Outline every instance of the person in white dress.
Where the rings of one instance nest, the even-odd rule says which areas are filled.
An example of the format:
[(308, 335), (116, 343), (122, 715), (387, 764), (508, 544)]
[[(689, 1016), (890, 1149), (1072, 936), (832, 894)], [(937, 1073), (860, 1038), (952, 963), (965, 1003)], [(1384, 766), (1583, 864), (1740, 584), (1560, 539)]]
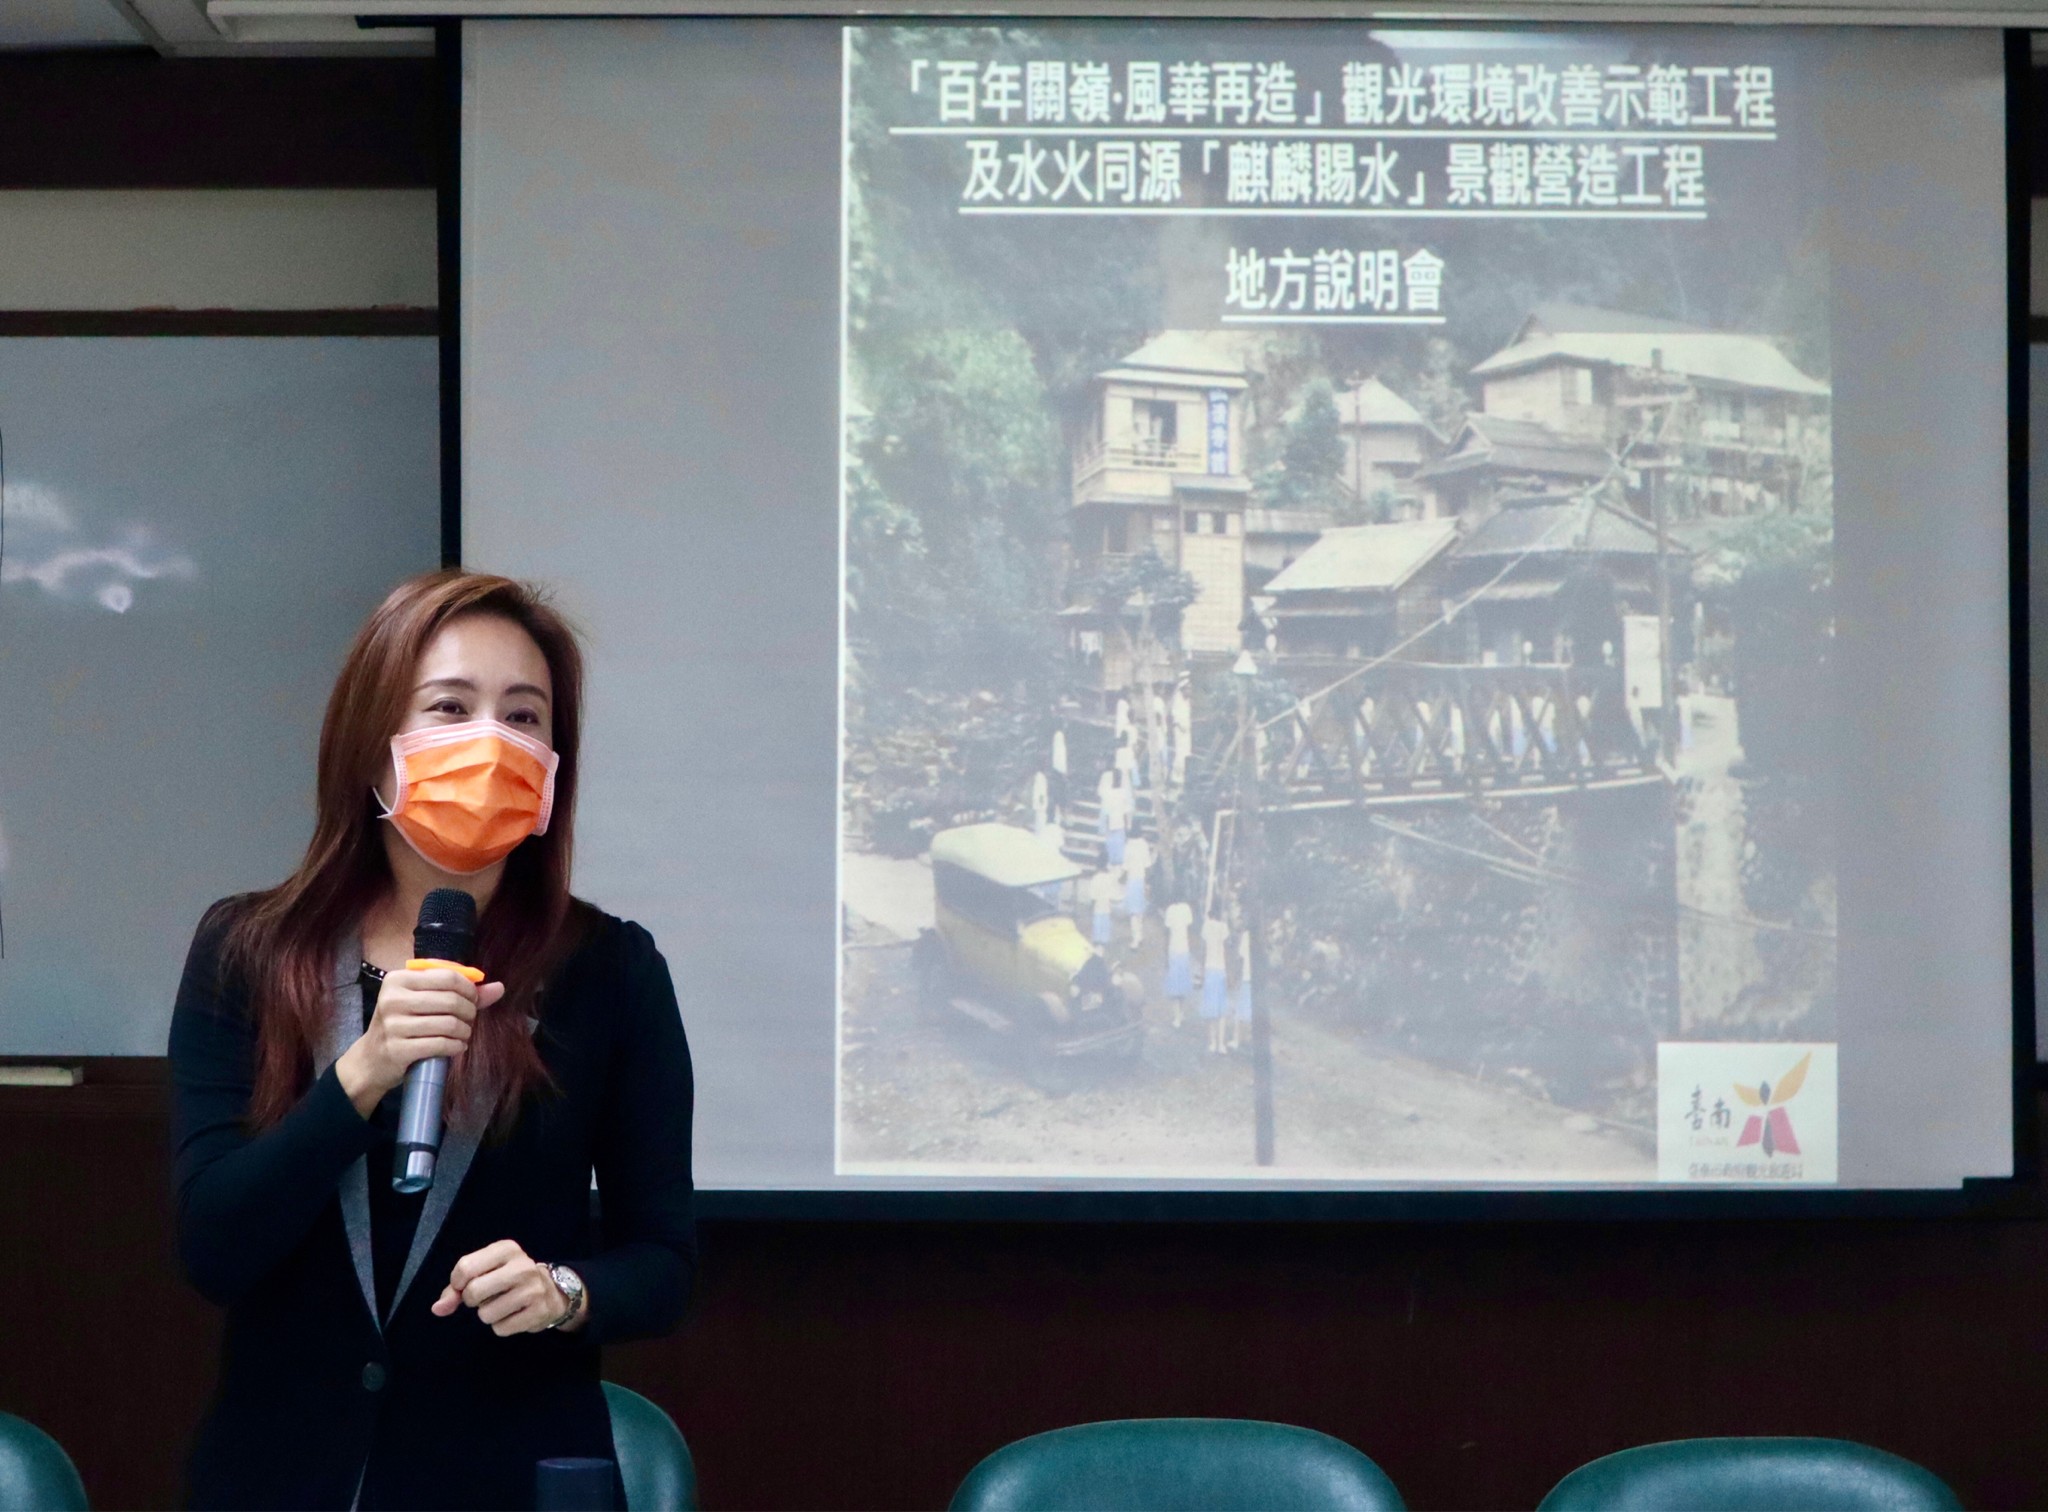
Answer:
[(1051, 778), (1051, 803), (1064, 822), (1068, 800), (1069, 765), (1066, 729), (1063, 721), (1055, 726), (1052, 737), (1050, 758)]
[(1120, 740), (1116, 749), (1114, 760), (1115, 769), (1122, 773), (1127, 783), (1135, 782), (1137, 763), (1137, 755), (1135, 739), (1128, 732)]
[(1142, 945), (1145, 915), (1147, 910), (1147, 875), (1153, 860), (1150, 844), (1143, 836), (1134, 834), (1126, 842), (1124, 852), (1124, 875), (1125, 881), (1124, 906), (1129, 922), (1131, 946), (1135, 949)]
[(1030, 803), (1033, 819), (1033, 829), (1042, 835), (1047, 825), (1050, 806), (1049, 782), (1046, 772), (1038, 771), (1033, 774), (1030, 792)]
[(1104, 800), (1104, 818), (1106, 855), (1110, 864), (1121, 867), (1124, 863), (1127, 833), (1131, 825), (1133, 813), (1132, 791), (1122, 772), (1111, 770), (1111, 784)]
[(1220, 918), (1212, 916), (1204, 921), (1201, 931), (1204, 950), (1201, 1015), (1208, 1027), (1208, 1049), (1214, 1053), (1225, 1053), (1226, 1014), (1227, 1000), (1226, 948), (1230, 933), (1228, 925)]
[(1165, 909), (1163, 919), (1167, 934), (1167, 959), (1164, 989), (1171, 1005), (1173, 1026), (1177, 1029), (1183, 1025), (1187, 1000), (1192, 994), (1190, 938), (1194, 915), (1191, 907), (1186, 901), (1176, 901)]
[[(1098, 833), (1102, 840), (1107, 854), (1109, 849), (1113, 815), (1115, 807), (1114, 792), (1118, 784), (1118, 778), (1114, 768), (1104, 770), (1098, 780), (1097, 788), (1098, 804)], [(1120, 841), (1119, 854), (1110, 856), (1111, 861), (1120, 861)]]
[(1233, 1049), (1238, 1047), (1249, 1034), (1253, 1011), (1252, 1002), (1251, 935), (1248, 929), (1239, 928), (1238, 935), (1239, 972), (1230, 1022), (1230, 1042)]
[(1106, 947), (1111, 943), (1113, 927), (1112, 911), (1120, 890), (1117, 873), (1113, 869), (1103, 868), (1089, 879), (1088, 894), (1092, 907), (1092, 923), (1091, 938), (1096, 947)]

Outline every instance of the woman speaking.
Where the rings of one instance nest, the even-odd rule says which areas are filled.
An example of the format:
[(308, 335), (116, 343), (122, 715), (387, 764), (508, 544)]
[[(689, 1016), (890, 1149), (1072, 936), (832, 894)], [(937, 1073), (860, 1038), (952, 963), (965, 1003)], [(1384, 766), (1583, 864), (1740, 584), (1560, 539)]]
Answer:
[[(667, 966), (646, 931), (570, 897), (582, 662), (572, 631), (532, 588), (508, 579), (446, 570), (402, 583), (358, 632), (328, 703), (319, 744), (314, 832), (302, 863), (279, 887), (215, 904), (200, 925), (179, 988), (169, 1045), (176, 1092), (176, 1188), (180, 1256), (194, 1286), (228, 1311), (218, 1389), (191, 1456), (189, 1498), (200, 1507), (500, 1508), (532, 1505), (536, 1461), (553, 1456), (615, 1457), (598, 1371), (599, 1343), (660, 1334), (677, 1324), (693, 1274), (690, 1059)], [(393, 1189), (396, 1117), (409, 1067), (448, 1058), (447, 1125), (432, 1186), (412, 1196)], [(424, 897), (440, 887), (472, 894), (479, 911), (471, 974), (414, 961), (412, 934)], [(600, 1191), (601, 1233), (591, 1225), (591, 1173)]]

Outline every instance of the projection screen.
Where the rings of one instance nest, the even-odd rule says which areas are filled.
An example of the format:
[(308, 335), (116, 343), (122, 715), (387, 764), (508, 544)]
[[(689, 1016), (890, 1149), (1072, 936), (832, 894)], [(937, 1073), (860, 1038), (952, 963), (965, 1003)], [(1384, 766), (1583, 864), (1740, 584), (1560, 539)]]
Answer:
[(464, 562), (546, 581), (588, 629), (593, 657), (578, 892), (651, 928), (674, 969), (697, 1066), (699, 1171), (707, 1188), (780, 1191), (1944, 1190), (2013, 1172), (2015, 1037), (2008, 616), (2007, 234), (2002, 37), (1993, 31), (1715, 28), (1392, 29), (1361, 24), (1013, 20), (997, 26), (681, 20), (464, 23), (460, 265)]

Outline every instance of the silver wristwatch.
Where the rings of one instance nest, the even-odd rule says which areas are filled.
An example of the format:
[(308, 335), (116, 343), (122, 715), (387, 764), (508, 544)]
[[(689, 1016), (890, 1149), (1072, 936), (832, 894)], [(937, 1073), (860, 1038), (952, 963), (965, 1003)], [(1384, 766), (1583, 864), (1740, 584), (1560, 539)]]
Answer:
[(551, 1329), (559, 1329), (577, 1320), (586, 1306), (587, 1294), (584, 1282), (577, 1272), (565, 1265), (548, 1262), (546, 1268), (554, 1283), (568, 1301), (568, 1309), (561, 1318), (547, 1326)]

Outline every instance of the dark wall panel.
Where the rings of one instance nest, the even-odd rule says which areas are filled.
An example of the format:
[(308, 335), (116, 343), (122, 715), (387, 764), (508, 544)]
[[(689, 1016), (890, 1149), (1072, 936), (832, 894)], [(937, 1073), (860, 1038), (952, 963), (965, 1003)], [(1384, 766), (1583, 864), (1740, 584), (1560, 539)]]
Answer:
[[(2020, 1219), (1697, 1224), (989, 1225), (721, 1222), (705, 1225), (705, 1270), (693, 1319), (674, 1339), (614, 1350), (607, 1372), (666, 1405), (692, 1441), (709, 1507), (939, 1507), (975, 1459), (1009, 1439), (1067, 1423), (1114, 1416), (1183, 1414), (1267, 1417), (1322, 1428), (1379, 1459), (1416, 1507), (1528, 1507), (1577, 1463), (1628, 1444), (1708, 1433), (1815, 1433), (1862, 1439), (1910, 1456), (1945, 1476), (1971, 1506), (2048, 1506), (2048, 1450), (2037, 1424), (2048, 1390), (2048, 1224)], [(172, 1264), (161, 1062), (94, 1062), (86, 1088), (0, 1095), (0, 1408), (38, 1420), (72, 1449), (97, 1506), (162, 1506), (176, 1499), (180, 1460), (213, 1375), (218, 1317), (180, 1285)]]
[(168, 1197), (168, 1118), (162, 1061), (94, 1061), (87, 1086), (58, 1090), (0, 1089), (0, 1291), (18, 1298), (0, 1323), (0, 1409), (26, 1417), (57, 1437), (76, 1459), (94, 1507), (163, 1507), (179, 1501), (181, 1458), (213, 1381), (219, 1316), (181, 1283), (175, 1267)]
[(145, 51), (0, 55), (0, 189), (432, 187), (435, 181), (435, 77), (432, 59), (279, 58), (170, 60)]

